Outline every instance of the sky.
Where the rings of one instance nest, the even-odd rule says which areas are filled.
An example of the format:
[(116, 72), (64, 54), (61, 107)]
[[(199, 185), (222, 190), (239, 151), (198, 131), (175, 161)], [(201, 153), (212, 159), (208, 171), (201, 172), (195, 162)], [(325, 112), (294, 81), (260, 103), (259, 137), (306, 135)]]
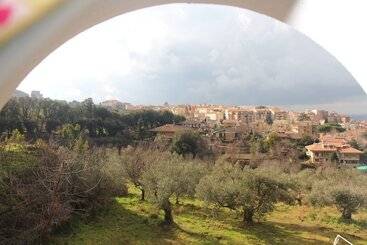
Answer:
[(343, 66), (329, 54), (310, 39), (286, 25), (268, 17), (238, 8), (211, 5), (175, 4), (144, 9), (119, 16), (95, 26), (71, 39), (51, 54), (25, 78), (18, 89), (27, 92), (38, 89), (48, 98), (64, 100), (83, 100), (90, 97), (97, 103), (106, 100), (114, 99), (135, 104), (193, 104), (200, 103), (238, 105), (273, 105), (300, 110), (307, 108), (321, 108), (351, 114), (367, 114), (367, 96), (360, 86)]

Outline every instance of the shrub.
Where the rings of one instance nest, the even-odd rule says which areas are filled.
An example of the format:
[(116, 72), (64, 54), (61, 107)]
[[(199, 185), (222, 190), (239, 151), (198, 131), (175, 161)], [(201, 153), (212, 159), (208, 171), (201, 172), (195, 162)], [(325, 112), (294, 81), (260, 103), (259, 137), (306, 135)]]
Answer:
[(274, 169), (265, 168), (251, 169), (242, 168), (226, 163), (219, 163), (214, 168), (211, 174), (203, 178), (197, 187), (197, 194), (202, 200), (213, 203), (217, 205), (242, 212), (244, 225), (252, 225), (254, 217), (261, 218), (267, 213), (272, 211), (276, 202), (281, 201), (293, 202), (294, 198), (294, 194), (290, 191), (293, 186), (286, 174), (279, 172), (275, 173)]
[(176, 135), (176, 137), (174, 138), (171, 151), (183, 156), (187, 156), (187, 155), (191, 154), (193, 158), (196, 158), (196, 156), (201, 156), (207, 152), (207, 147), (204, 141), (198, 133), (191, 132), (187, 131), (189, 132), (184, 132), (180, 134)]
[(148, 192), (150, 200), (152, 200), (158, 207), (164, 211), (164, 224), (171, 225), (174, 223), (172, 212), (172, 206), (170, 198), (176, 195), (176, 197), (184, 195), (193, 195), (195, 187), (199, 181), (202, 175), (205, 171), (205, 169), (202, 165), (195, 162), (189, 162), (185, 160), (177, 155), (164, 155), (156, 162), (150, 165), (144, 173), (142, 178), (144, 187)]
[(316, 174), (312, 185), (312, 189), (309, 195), (310, 203), (316, 206), (335, 205), (341, 214), (341, 218), (345, 220), (351, 220), (353, 213), (357, 212), (359, 208), (366, 206), (367, 200), (367, 193), (366, 188), (367, 179), (365, 175), (359, 173), (354, 170), (346, 169), (328, 169)]
[(343, 132), (347, 130), (340, 125), (341, 124), (333, 123), (326, 123), (317, 127), (318, 132), (323, 133), (328, 133), (332, 131), (341, 132)]
[(117, 184), (113, 179), (113, 171), (107, 163), (105, 152), (101, 150), (87, 150), (83, 152), (76, 152), (66, 148), (52, 147), (39, 140), (36, 144), (30, 145), (19, 143), (22, 147), (15, 148), (6, 143), (0, 146), (0, 240), (5, 243), (11, 244), (40, 242), (44, 239), (57, 227), (69, 221), (72, 216), (77, 215), (83, 216), (92, 214), (98, 209), (112, 201), (112, 197), (123, 188), (123, 182)]
[(117, 158), (116, 160), (121, 167), (122, 172), (124, 177), (128, 180), (137, 188), (141, 191), (141, 200), (144, 201), (145, 199), (145, 190), (142, 181), (142, 177), (144, 173), (150, 164), (154, 164), (161, 157), (159, 156), (165, 153), (159, 151), (147, 148), (139, 147), (135, 148), (129, 147), (121, 151), (120, 155), (114, 156)]

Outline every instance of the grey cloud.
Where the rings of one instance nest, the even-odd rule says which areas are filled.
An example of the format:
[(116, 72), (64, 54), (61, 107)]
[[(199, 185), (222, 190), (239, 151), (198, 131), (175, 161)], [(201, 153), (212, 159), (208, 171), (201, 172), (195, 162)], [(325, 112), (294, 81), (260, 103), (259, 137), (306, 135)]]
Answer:
[[(150, 11), (159, 11), (170, 27), (175, 33), (169, 36), (165, 45), (158, 47), (148, 54), (129, 53), (134, 62), (144, 64), (125, 76), (114, 75), (113, 82), (120, 100), (128, 100), (134, 103), (160, 104), (166, 101), (171, 103), (264, 104), (289, 105), (308, 105), (337, 103), (347, 98), (358, 98), (365, 95), (362, 89), (349, 73), (334, 58), (312, 41), (292, 29), (269, 18), (246, 11), (241, 18), (238, 9), (226, 7), (210, 6), (173, 5), (150, 9)], [(185, 12), (185, 18), (175, 18), (169, 13), (178, 9)], [(360, 111), (366, 110), (360, 107)]]

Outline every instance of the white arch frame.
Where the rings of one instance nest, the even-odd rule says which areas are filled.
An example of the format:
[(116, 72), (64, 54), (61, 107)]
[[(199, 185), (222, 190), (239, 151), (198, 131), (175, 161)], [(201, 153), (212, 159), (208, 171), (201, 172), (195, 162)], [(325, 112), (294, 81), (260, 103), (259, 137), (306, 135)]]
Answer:
[[(367, 6), (367, 1), (363, 0), (255, 0), (192, 0), (186, 1), (176, 0), (66, 0), (57, 9), (19, 35), (0, 50), (0, 108), (5, 104), (19, 84), (31, 70), (43, 60), (50, 53), (69, 39), (88, 28), (99, 23), (118, 15), (143, 8), (172, 3), (202, 3), (226, 5), (249, 9), (269, 16), (294, 26), (298, 30), (304, 33), (334, 55), (354, 76), (367, 92), (367, 73), (362, 62), (362, 58), (367, 56), (367, 50), (364, 46), (367, 42), (367, 35), (363, 31), (367, 22), (367, 17), (363, 17)], [(349, 19), (342, 19), (336, 12), (341, 9), (349, 9), (352, 13)], [(337, 31), (347, 34), (341, 42)], [(360, 29), (356, 33), (352, 31), (352, 26)], [(342, 20), (343, 24), (340, 29), (336, 28)]]

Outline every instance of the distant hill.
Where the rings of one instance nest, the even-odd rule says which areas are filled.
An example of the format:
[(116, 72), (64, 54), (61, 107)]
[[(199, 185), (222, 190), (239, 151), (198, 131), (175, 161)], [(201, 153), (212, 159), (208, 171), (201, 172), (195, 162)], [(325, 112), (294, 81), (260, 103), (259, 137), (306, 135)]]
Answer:
[(18, 97), (16, 98), (25, 97), (29, 97), (29, 95), (28, 94), (24, 92), (19, 90), (15, 90), (12, 96), (13, 97)]

